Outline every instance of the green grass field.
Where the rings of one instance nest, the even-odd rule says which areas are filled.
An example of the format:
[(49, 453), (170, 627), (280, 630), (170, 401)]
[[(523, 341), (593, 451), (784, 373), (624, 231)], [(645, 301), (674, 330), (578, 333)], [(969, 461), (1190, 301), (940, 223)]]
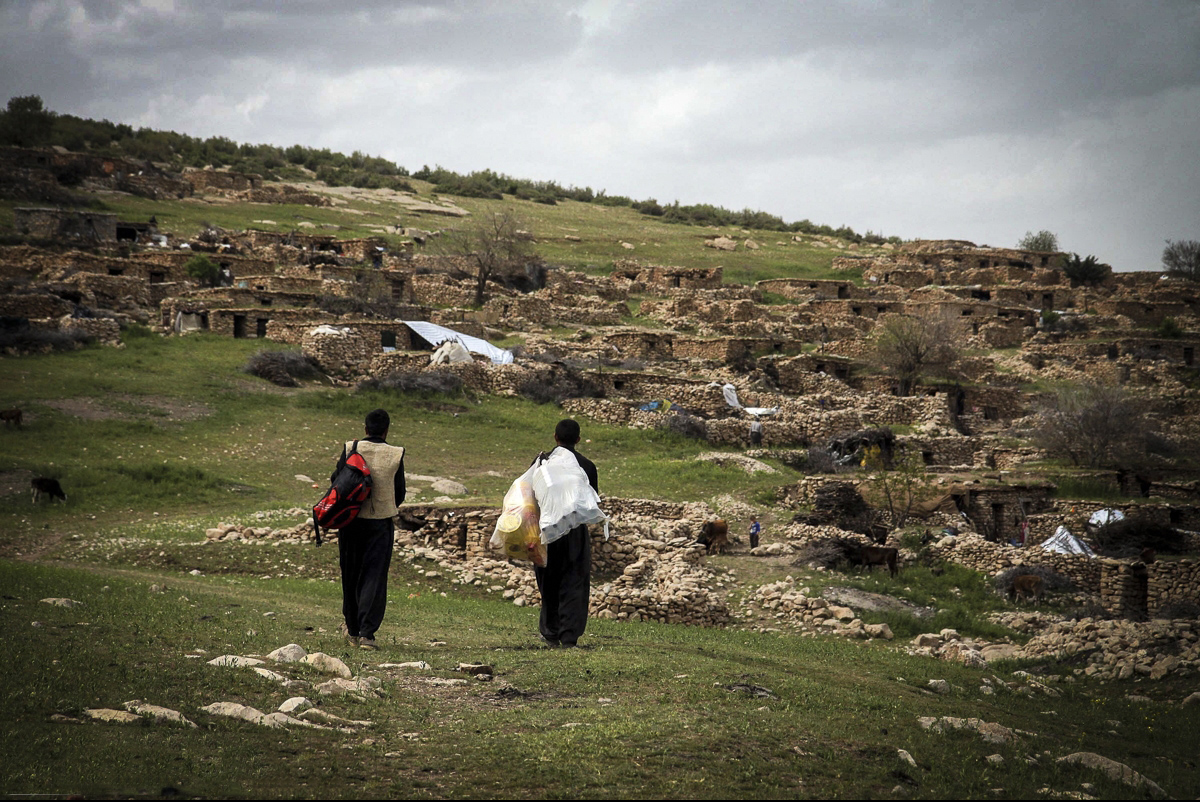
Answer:
[[(1194, 736), (1195, 712), (1177, 703), (1196, 688), (1195, 677), (1104, 685), (1084, 680), (1056, 683), (1062, 697), (1026, 696), (1002, 688), (1015, 668), (1070, 675), (1071, 665), (998, 665), (982, 671), (906, 655), (899, 644), (593, 620), (580, 651), (536, 649), (536, 612), (394, 561), (381, 653), (349, 652), (336, 633), (340, 615), (335, 548), (202, 543), (204, 528), (220, 520), (252, 522), (256, 512), (312, 505), (317, 492), (296, 473), (324, 482), (342, 439), (356, 435), (364, 412), (381, 404), (392, 411), (392, 440), (408, 447), (408, 472), (453, 477), (469, 487), (468, 503), (497, 504), (509, 481), (547, 441), (561, 410), (512, 399), (361, 394), (314, 384), (287, 391), (240, 372), (256, 342), (199, 337), (131, 337), (126, 347), (0, 360), (4, 406), (19, 405), (29, 417), (23, 429), (0, 431), (0, 521), (0, 631), (2, 792), (100, 797), (179, 795), (215, 797), (661, 797), (1034, 798), (1056, 793), (1127, 799), (1132, 791), (1093, 772), (1062, 768), (1054, 760), (1073, 751), (1093, 751), (1131, 766), (1179, 798), (1200, 795)], [(799, 477), (792, 469), (764, 479), (691, 460), (702, 449), (690, 440), (584, 423), (585, 450), (600, 468), (606, 495), (704, 501), (725, 493), (750, 504)], [(324, 698), (323, 710), (374, 723), (355, 733), (270, 729), (203, 713), (204, 705), (231, 700), (268, 712), (324, 679), (308, 667), (268, 666), (310, 686), (286, 689), (247, 670), (205, 665), (219, 654), (260, 655), (291, 642), (344, 658), (356, 673), (383, 681), (379, 699)], [(914, 571), (899, 577), (850, 577), (837, 580), (946, 607), (950, 626), (1002, 606), (969, 571), (927, 578)], [(133, 698), (178, 710), (200, 727), (86, 721), (85, 708), (117, 708)], [(1029, 733), (1003, 745), (988, 744), (972, 733), (938, 735), (919, 728), (918, 716), (976, 717)], [(745, 589), (799, 570), (735, 555), (713, 559), (719, 568), (736, 570)], [(68, 504), (30, 504), (28, 475), (58, 476), (70, 495)], [(494, 665), (496, 681), (437, 687), (428, 678), (453, 679), (459, 661)], [(418, 674), (380, 667), (381, 663), (427, 660), (432, 671)], [(69, 609), (40, 603), (47, 597), (69, 597), (83, 604)], [(948, 696), (924, 690), (935, 677), (952, 683)], [(727, 686), (768, 688), (772, 696), (756, 697)], [(790, 512), (766, 508), (768, 530)], [(916, 768), (897, 757), (898, 748), (912, 753)]]

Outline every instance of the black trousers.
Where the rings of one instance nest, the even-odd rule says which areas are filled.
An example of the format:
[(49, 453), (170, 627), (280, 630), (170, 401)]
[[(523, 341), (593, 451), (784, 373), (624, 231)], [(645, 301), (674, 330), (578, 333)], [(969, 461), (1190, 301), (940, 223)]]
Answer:
[(547, 563), (545, 567), (535, 567), (535, 575), (542, 601), (539, 628), (542, 635), (547, 641), (573, 646), (583, 634), (586, 626), (590, 596), (591, 543), (587, 526), (583, 525), (575, 528), (548, 546)]
[(383, 619), (386, 605), (387, 581), (394, 544), (394, 525), (392, 519), (363, 519), (359, 518), (339, 531), (338, 542), (343, 595), (343, 613), (349, 635), (373, 638)]

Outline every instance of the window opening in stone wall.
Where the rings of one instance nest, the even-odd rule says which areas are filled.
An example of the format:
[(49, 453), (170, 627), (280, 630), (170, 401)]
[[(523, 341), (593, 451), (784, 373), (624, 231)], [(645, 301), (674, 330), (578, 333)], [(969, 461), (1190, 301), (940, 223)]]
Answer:
[(403, 297), (403, 282), (393, 282), (391, 286), (391, 297), (393, 301), (401, 301)]
[(861, 307), (860, 307), (854, 306), (856, 307), (852, 307), (852, 313), (857, 316), (861, 315), (862, 311)]
[(397, 346), (397, 334), (393, 331), (383, 331), (381, 334), (381, 346), (384, 351), (395, 351)]
[(1185, 346), (1183, 349), (1183, 360), (1185, 365), (1190, 366), (1194, 364), (1194, 347), (1190, 346)]
[(847, 285), (838, 285), (837, 296), (838, 299), (849, 299), (849, 289)]
[(267, 334), (267, 325), (270, 318), (256, 318), (256, 336), (261, 339), (265, 338)]
[(234, 315), (233, 320), (233, 336), (238, 339), (246, 337), (246, 315)]
[(993, 535), (996, 540), (1002, 540), (1004, 532), (1004, 513), (1005, 505), (1002, 503), (993, 503), (991, 506)]
[(108, 276), (124, 276), (124, 268), (108, 268)]
[(162, 271), (149, 271), (149, 282), (153, 284), (156, 283), (164, 283), (166, 279), (166, 274)]
[(1119, 352), (1118, 346), (1115, 343), (1108, 345), (1106, 355), (1108, 360), (1115, 360), (1118, 358)]
[(929, 466), (934, 465), (934, 452), (926, 450), (922, 452), (922, 460), (924, 465)]
[(261, 306), (268, 307), (272, 306), (273, 300), (270, 298), (264, 298), (260, 297), (259, 301)]

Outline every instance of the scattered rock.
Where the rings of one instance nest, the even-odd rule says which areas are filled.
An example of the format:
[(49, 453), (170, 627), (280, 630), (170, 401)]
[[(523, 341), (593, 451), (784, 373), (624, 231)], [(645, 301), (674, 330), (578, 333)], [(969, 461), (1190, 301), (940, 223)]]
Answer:
[(313, 703), (308, 699), (304, 697), (291, 697), (280, 705), (278, 711), (287, 714), (299, 714), (313, 707)]
[(167, 708), (144, 703), (140, 700), (132, 700), (124, 703), (123, 707), (131, 713), (143, 716), (147, 716), (157, 721), (162, 721), (184, 725), (196, 729), (197, 725), (178, 712)]
[(106, 709), (85, 709), (84, 714), (88, 717), (100, 721), (119, 723), (133, 723), (141, 721), (141, 716), (124, 710)]
[(353, 675), (349, 667), (341, 660), (321, 652), (308, 654), (300, 660), (310, 665), (322, 673), (333, 674), (349, 680)]
[(263, 665), (264, 661), (259, 659), (226, 654), (208, 661), (209, 665), (240, 668), (243, 667), (250, 667)]
[(285, 683), (289, 681), (288, 678), (276, 672), (260, 667), (253, 667), (252, 671), (265, 678), (275, 682)]
[(205, 712), (213, 715), (241, 719), (259, 725), (277, 728), (283, 728), (284, 724), (275, 720), (268, 721), (266, 716), (260, 711), (252, 707), (232, 702), (217, 702), (200, 708)]
[(426, 661), (410, 661), (399, 663), (383, 663), (378, 666), (381, 669), (406, 669), (427, 671), (432, 668)]
[(1126, 765), (1091, 752), (1077, 752), (1058, 759), (1058, 764), (1077, 765), (1101, 771), (1112, 780), (1122, 782), (1129, 786), (1145, 792), (1157, 798), (1162, 798), (1166, 796), (1165, 791), (1155, 783)]
[(475, 664), (459, 663), (455, 669), (457, 672), (475, 675), (493, 675), (494, 671), (493, 666), (485, 664)]
[(286, 663), (303, 661), (308, 655), (307, 651), (300, 645), (293, 643), (270, 652), (266, 657), (273, 661)]
[(81, 606), (83, 606), (83, 603), (69, 598), (58, 598), (52, 597), (41, 599), (41, 602), (55, 606), (71, 608)]
[(945, 679), (931, 679), (928, 683), (927, 687), (935, 693), (940, 694), (948, 694), (951, 690), (950, 684)]
[(1191, 694), (1182, 701), (1180, 705), (1182, 707), (1188, 707), (1193, 705), (1200, 704), (1200, 691)]
[(460, 496), (467, 495), (468, 491), (465, 485), (449, 479), (443, 478), (439, 478), (432, 483), (432, 488), (435, 492), (447, 495), (456, 496)]
[(902, 749), (898, 749), (897, 754), (899, 758), (913, 768), (917, 768), (917, 764), (915, 760), (908, 751)]
[(427, 684), (435, 686), (447, 686), (464, 685), (468, 684), (468, 680), (455, 678), (428, 678), (426, 681)]

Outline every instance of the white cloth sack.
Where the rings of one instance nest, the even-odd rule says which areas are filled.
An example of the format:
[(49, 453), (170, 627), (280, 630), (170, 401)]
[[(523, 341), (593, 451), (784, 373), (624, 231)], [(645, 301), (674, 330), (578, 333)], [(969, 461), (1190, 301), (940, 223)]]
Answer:
[(533, 491), (540, 511), (541, 542), (547, 545), (555, 541), (577, 526), (603, 522), (606, 540), (609, 534), (608, 517), (599, 507), (600, 497), (591, 486), (587, 476), (570, 450), (559, 446), (554, 449), (546, 460), (537, 465), (532, 478)]

